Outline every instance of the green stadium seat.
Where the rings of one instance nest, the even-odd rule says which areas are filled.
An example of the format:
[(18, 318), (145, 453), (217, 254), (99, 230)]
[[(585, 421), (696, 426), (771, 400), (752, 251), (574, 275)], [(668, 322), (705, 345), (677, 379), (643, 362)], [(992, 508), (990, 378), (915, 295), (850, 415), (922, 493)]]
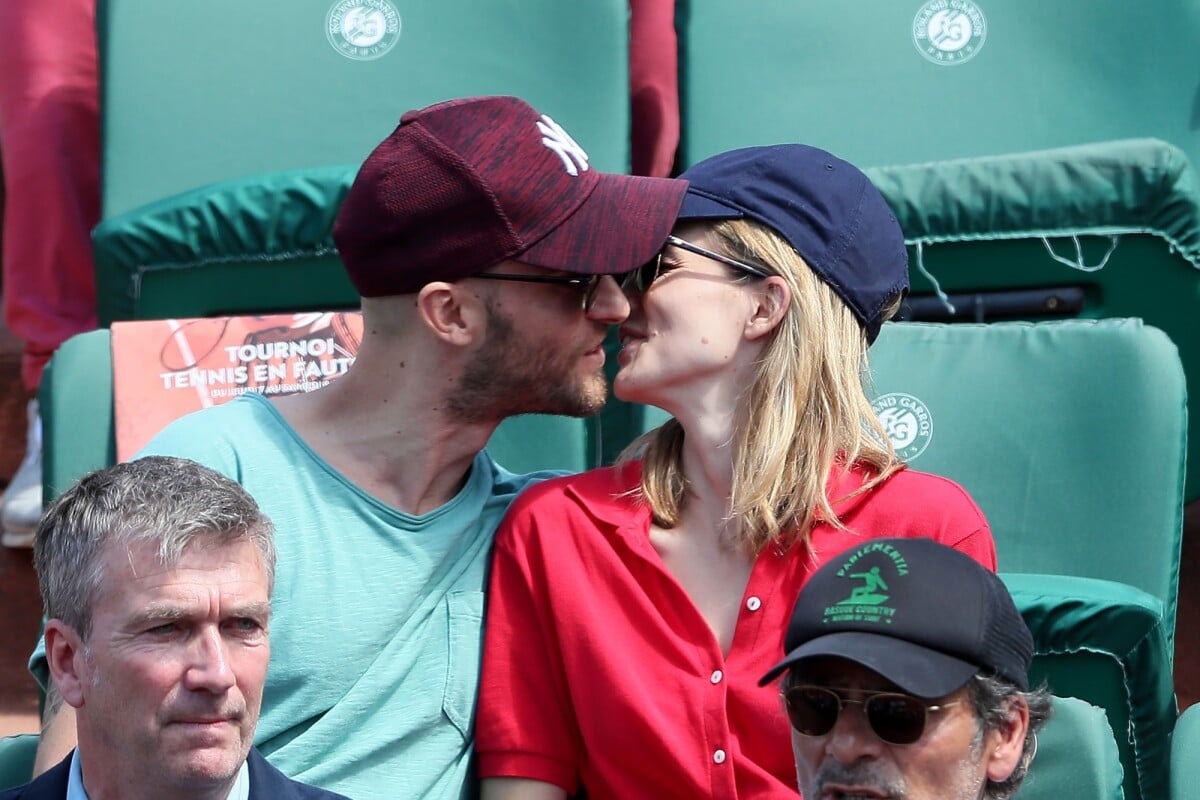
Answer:
[[(1011, 581), (1016, 573), (1050, 574), (1110, 583), (1108, 589), (1076, 580), (1024, 596), (1022, 608), (1037, 636), (1039, 668), (1051, 677), (1054, 693), (1077, 696), (1106, 708), (1116, 731), (1131, 731), (1120, 740), (1127, 798), (1157, 798), (1165, 791), (1169, 736), (1176, 712), (1171, 680), (1180, 558), (1186, 425), (1185, 384), (1177, 350), (1164, 333), (1133, 318), (977, 324), (889, 323), (871, 352), (875, 405), (897, 449), (914, 468), (950, 477), (966, 487), (987, 515), (996, 540), (1001, 571)], [(1139, 668), (1123, 671), (1136, 654)]]
[[(1200, 178), (1180, 149), (1156, 140), (1135, 140), (1010, 155), (867, 170), (896, 213), (909, 245), (913, 295), (904, 313), (907, 318), (943, 321), (991, 321), (1002, 319), (1138, 317), (1166, 332), (1178, 348), (1188, 380), (1191, 417), (1200, 419), (1200, 340), (1195, 323), (1200, 314)], [(1186, 480), (1185, 499), (1200, 498), (1200, 470), (1192, 470)], [(932, 275), (955, 306), (954, 315), (934, 296)], [(1188, 450), (1192, 464), (1200, 464), (1200, 434), (1191, 436)]]
[[(116, 463), (116, 451), (113, 406), (111, 334), (107, 328), (73, 336), (56, 351), (48, 366), (39, 393), (43, 422), (43, 473), (44, 501), (49, 503), (86, 472)], [(595, 466), (598, 443), (592, 432), (595, 421), (547, 415), (525, 415), (505, 420), (493, 435), (487, 448), (498, 463), (514, 472), (548, 469), (579, 471)]]
[(1055, 696), (1053, 700), (1053, 716), (1039, 733), (1037, 752), (1017, 797), (1021, 800), (1122, 800), (1125, 796), (1122, 787), (1123, 774), (1114, 735), (1102, 709), (1076, 698)]
[(98, 0), (97, 27), (101, 67), (102, 143), (102, 217), (106, 219), (207, 184), (250, 175), (358, 162), (393, 129), (404, 111), (455, 97), (497, 94), (519, 95), (572, 131), (600, 169), (625, 172), (630, 166), (630, 108), (628, 60), (628, 3), (624, 0), (566, 3), (555, 0), (529, 0), (518, 6), (462, 0), (270, 0), (250, 4), (225, 0), (186, 4), (148, 4), (134, 0)]
[[(1035, 685), (1044, 681), (1057, 694), (1082, 698), (1103, 709), (1107, 716), (1106, 731), (1130, 732), (1115, 749), (1131, 767), (1124, 775), (1131, 785), (1130, 797), (1163, 797), (1168, 777), (1170, 746), (1177, 710), (1161, 602), (1142, 591), (1121, 583), (1072, 576), (1000, 573), (1035, 638), (1035, 655), (1030, 677)], [(1065, 793), (1062, 797), (1094, 797), (1093, 793)], [(1114, 756), (1118, 769), (1122, 758)]]
[(1172, 743), (1170, 800), (1193, 800), (1200, 785), (1200, 703), (1186, 708), (1178, 719)]
[(1147, 6), (1115, 0), (1051, 3), (1034, 0), (938, 0), (898, 3), (891, 0), (862, 0), (849, 9), (839, 2), (801, 3), (790, 0), (679, 0), (677, 15), (681, 55), (682, 160), (685, 166), (719, 151), (747, 145), (799, 141), (823, 147), (861, 166), (908, 164), (1149, 136), (1172, 142), (1200, 164), (1200, 127), (1196, 123), (1195, 43), (1200, 40), (1200, 6), (1190, 0), (1167, 0)]

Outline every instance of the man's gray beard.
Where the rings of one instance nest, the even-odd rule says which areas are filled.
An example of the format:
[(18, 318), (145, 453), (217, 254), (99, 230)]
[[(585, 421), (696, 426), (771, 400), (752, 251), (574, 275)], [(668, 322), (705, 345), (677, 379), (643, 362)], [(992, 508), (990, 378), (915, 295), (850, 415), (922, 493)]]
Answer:
[(551, 341), (540, 347), (532, 345), (518, 334), (512, 321), (488, 305), (487, 340), (466, 365), (455, 391), (448, 399), (447, 412), (463, 422), (484, 422), (529, 413), (539, 413), (578, 417), (592, 416), (603, 408), (607, 395), (607, 384), (602, 371), (583, 380), (573, 378), (576, 354), (562, 351)]

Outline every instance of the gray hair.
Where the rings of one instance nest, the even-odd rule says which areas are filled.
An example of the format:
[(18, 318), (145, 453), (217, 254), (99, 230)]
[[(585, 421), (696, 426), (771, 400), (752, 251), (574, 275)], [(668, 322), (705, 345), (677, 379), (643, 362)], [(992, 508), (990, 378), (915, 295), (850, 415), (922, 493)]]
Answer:
[(987, 732), (1000, 729), (1010, 718), (1014, 701), (1019, 698), (1023, 699), (1028, 709), (1029, 719), (1021, 757), (1016, 767), (1007, 779), (1000, 781), (987, 780), (983, 796), (988, 800), (1008, 800), (1014, 796), (1021, 785), (1037, 750), (1037, 734), (1052, 715), (1052, 697), (1045, 687), (1036, 688), (1031, 691), (1024, 691), (1012, 683), (1001, 678), (977, 673), (967, 685), (969, 700), (980, 725), (975, 741), (977, 747), (981, 747), (983, 739)]
[(92, 607), (103, 584), (103, 557), (107, 548), (127, 549), (144, 542), (155, 546), (162, 566), (177, 567), (186, 549), (195, 542), (215, 547), (247, 541), (258, 547), (266, 571), (269, 591), (273, 586), (275, 566), (274, 525), (241, 485), (213, 470), (185, 458), (150, 456), (88, 473), (52, 503), (41, 519), (34, 538), (34, 564), (47, 618), (57, 618), (73, 628), (85, 642), (90, 632)]

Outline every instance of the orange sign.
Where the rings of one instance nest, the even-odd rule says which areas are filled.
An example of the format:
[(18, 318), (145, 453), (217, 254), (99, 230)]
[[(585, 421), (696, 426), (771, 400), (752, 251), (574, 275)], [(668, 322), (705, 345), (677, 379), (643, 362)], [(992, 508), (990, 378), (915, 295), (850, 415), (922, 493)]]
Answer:
[(187, 413), (225, 402), (249, 391), (276, 397), (320, 388), (345, 372), (354, 359), (363, 334), (361, 313), (353, 311), (187, 319), (113, 322), (111, 334), (116, 447), (118, 461), (126, 461), (168, 423)]

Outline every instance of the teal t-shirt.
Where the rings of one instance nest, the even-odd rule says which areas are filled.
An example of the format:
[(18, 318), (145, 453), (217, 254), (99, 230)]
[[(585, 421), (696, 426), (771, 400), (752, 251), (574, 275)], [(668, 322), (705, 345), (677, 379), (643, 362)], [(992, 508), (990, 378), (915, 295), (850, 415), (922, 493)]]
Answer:
[(264, 398), (251, 394), (177, 420), (155, 437), (139, 455), (166, 454), (192, 458), (241, 482), (275, 524), (278, 556), (270, 633), (272, 654), (255, 743), (273, 764), (290, 777), (362, 800), (438, 800), (468, 796), (474, 713), (480, 662), (486, 574), (493, 532), (519, 490), (553, 473), (512, 474), (495, 464), (485, 451), (476, 457), (466, 484), (455, 499), (419, 517), (400, 512), (356, 488), (309, 448)]

